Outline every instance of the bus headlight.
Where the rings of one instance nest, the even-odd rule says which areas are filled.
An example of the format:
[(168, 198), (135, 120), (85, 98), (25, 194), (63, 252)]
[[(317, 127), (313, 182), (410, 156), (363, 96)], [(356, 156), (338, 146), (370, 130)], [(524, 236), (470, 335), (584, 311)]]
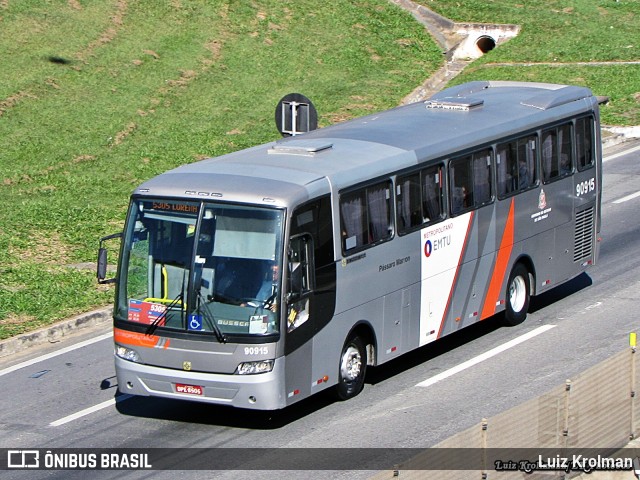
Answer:
[(138, 354), (135, 350), (119, 345), (115, 345), (115, 355), (123, 359), (133, 362), (137, 363), (141, 360)]
[(247, 375), (265, 373), (272, 371), (274, 363), (274, 360), (262, 360), (258, 361), (244, 362), (239, 365), (236, 371), (237, 374), (242, 375)]

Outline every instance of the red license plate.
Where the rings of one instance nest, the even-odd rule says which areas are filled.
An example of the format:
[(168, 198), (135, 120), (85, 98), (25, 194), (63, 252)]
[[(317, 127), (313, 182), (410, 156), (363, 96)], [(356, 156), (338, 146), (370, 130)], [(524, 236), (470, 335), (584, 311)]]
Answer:
[(176, 389), (176, 392), (194, 395), (203, 395), (203, 389), (201, 386), (181, 384), (177, 384), (175, 385)]

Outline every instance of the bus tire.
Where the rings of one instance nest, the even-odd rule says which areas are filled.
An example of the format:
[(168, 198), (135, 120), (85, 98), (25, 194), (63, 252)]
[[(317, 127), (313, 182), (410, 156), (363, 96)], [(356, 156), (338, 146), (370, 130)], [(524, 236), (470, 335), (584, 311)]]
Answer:
[(525, 321), (530, 301), (530, 278), (528, 269), (521, 263), (517, 263), (512, 270), (507, 284), (506, 295), (506, 306), (504, 320), (505, 325), (510, 326), (515, 326)]
[(360, 393), (363, 388), (367, 362), (367, 354), (365, 345), (361, 338), (357, 335), (351, 337), (345, 344), (341, 352), (338, 372), (339, 376), (335, 391), (336, 395), (339, 400), (347, 400), (354, 397)]

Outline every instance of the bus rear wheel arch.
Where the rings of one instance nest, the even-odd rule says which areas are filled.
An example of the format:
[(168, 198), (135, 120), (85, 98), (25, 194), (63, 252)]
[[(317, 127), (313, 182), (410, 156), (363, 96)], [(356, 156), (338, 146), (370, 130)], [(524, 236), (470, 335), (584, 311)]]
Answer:
[(526, 266), (523, 263), (519, 262), (514, 265), (509, 278), (506, 289), (506, 304), (504, 320), (505, 325), (514, 326), (523, 322), (526, 318), (527, 312), (529, 307), (531, 294), (531, 274)]

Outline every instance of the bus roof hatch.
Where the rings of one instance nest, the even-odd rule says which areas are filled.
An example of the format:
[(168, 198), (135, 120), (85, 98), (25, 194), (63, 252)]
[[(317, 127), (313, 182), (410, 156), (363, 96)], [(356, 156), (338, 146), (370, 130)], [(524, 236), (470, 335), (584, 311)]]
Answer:
[(564, 87), (556, 90), (544, 90), (529, 98), (522, 101), (522, 105), (528, 106), (540, 109), (545, 110), (566, 104), (571, 102), (581, 100), (592, 96), (591, 92), (587, 87), (565, 86)]
[(268, 150), (268, 154), (282, 154), (308, 156), (313, 156), (316, 154), (329, 149), (333, 147), (333, 143), (323, 139), (298, 139), (280, 143), (278, 143)]
[(436, 100), (429, 100), (425, 101), (426, 108), (431, 109), (466, 111), (482, 106), (484, 104), (484, 100), (461, 97), (446, 97)]

